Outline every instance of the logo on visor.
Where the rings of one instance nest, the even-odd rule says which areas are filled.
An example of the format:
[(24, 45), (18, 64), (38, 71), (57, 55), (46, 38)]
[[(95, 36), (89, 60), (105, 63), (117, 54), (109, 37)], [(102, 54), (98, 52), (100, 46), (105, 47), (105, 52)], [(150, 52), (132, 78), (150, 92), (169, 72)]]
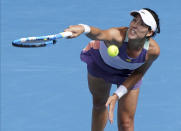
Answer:
[(141, 11), (141, 13), (145, 14), (145, 12)]

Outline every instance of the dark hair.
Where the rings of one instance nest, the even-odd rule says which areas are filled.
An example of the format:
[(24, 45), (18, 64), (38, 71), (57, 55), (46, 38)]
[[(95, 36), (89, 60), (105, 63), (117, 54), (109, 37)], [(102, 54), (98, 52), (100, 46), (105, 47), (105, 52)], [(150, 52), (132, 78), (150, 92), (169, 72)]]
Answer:
[[(153, 35), (149, 37), (153, 37), (158, 33), (160, 33), (160, 21), (158, 15), (152, 10), (148, 8), (142, 8), (150, 12), (153, 16), (155, 20), (157, 25), (157, 29), (156, 30), (153, 34)], [(151, 28), (148, 29), (151, 30)]]

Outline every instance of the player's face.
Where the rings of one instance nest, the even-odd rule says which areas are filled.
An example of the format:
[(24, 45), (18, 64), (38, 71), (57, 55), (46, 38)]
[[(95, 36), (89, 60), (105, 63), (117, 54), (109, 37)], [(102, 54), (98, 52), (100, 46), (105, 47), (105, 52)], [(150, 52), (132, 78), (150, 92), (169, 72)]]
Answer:
[(134, 17), (130, 24), (128, 32), (128, 38), (131, 39), (141, 39), (147, 36), (149, 36), (149, 32), (151, 31), (148, 30), (149, 28), (143, 21), (140, 15), (138, 15)]

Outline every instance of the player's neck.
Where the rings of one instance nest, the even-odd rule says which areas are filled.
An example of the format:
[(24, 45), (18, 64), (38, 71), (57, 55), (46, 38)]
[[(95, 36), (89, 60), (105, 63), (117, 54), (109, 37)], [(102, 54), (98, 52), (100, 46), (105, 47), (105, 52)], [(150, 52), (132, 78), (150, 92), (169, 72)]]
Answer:
[(128, 40), (128, 44), (127, 49), (130, 50), (138, 51), (143, 48), (144, 44), (146, 40), (146, 38), (142, 38), (144, 39), (138, 39), (134, 40), (130, 39)]
[(137, 58), (140, 54), (142, 51), (144, 44), (146, 40), (146, 39), (132, 40), (129, 39), (128, 42), (127, 51), (127, 55), (132, 58)]

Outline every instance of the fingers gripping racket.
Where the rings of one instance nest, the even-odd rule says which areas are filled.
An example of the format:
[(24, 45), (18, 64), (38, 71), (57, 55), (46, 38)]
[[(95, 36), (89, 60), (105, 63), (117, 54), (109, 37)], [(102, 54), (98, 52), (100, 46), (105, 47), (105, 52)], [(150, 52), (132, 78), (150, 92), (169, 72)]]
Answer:
[(43, 47), (48, 45), (52, 45), (56, 43), (56, 39), (63, 38), (67, 37), (72, 35), (72, 32), (62, 32), (57, 34), (44, 36), (32, 37), (21, 38), (13, 41), (12, 44), (13, 46), (20, 47)]

